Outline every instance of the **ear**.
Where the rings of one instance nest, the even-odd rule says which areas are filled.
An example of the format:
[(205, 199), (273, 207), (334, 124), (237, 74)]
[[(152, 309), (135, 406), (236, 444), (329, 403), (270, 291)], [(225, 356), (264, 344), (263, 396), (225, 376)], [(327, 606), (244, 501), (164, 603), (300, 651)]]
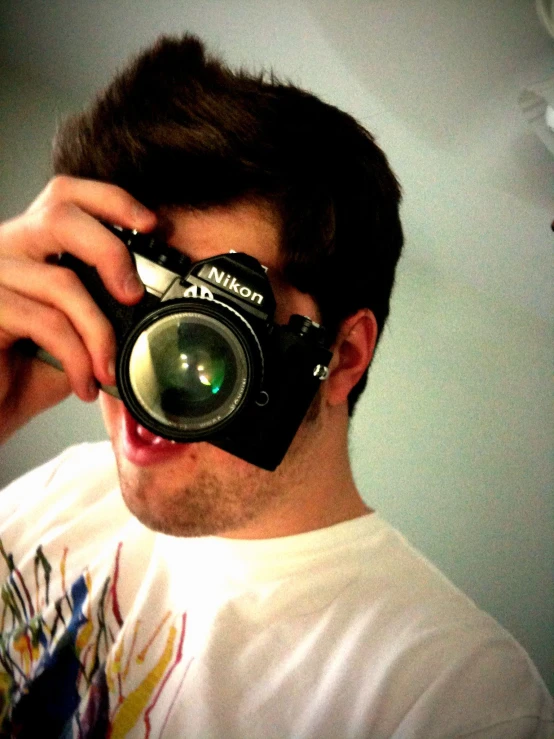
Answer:
[(327, 401), (331, 405), (338, 405), (346, 402), (350, 392), (360, 379), (368, 366), (373, 356), (378, 333), (377, 323), (374, 314), (368, 309), (361, 309), (342, 323), (336, 340), (332, 348), (333, 352), (329, 376), (325, 384)]

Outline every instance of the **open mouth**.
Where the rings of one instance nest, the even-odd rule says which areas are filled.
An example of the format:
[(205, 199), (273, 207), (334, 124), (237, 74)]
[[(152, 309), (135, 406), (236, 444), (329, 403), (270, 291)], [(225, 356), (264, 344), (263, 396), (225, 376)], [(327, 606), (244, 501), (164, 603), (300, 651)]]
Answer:
[(163, 461), (178, 454), (188, 445), (165, 439), (154, 434), (139, 424), (130, 414), (125, 407), (123, 411), (122, 435), (123, 451), (128, 460), (137, 465), (144, 466)]

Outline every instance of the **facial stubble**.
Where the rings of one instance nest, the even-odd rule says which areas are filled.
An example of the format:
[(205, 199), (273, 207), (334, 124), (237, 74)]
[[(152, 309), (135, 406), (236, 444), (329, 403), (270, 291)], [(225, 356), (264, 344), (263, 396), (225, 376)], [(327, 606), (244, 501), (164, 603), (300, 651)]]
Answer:
[(152, 530), (175, 536), (196, 536), (219, 535), (245, 529), (263, 515), (279, 508), (291, 494), (292, 483), (298, 488), (306, 474), (306, 461), (319, 427), (321, 398), (318, 392), (281, 465), (272, 473), (251, 465), (205, 443), (200, 443), (189, 448), (193, 470), (188, 479), (184, 479), (178, 461), (162, 475), (154, 468), (138, 468), (128, 463), (121, 454), (116, 453), (122, 495), (130, 511), (145, 525)]

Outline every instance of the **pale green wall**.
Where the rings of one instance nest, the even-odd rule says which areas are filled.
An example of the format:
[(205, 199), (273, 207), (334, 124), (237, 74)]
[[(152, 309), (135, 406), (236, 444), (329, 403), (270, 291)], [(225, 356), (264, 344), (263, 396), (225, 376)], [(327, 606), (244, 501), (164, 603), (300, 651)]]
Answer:
[(553, 408), (552, 379), (554, 337), (551, 325), (511, 303), (498, 300), (465, 285), (444, 279), (417, 265), (405, 262), (400, 273), (389, 330), (376, 358), (368, 386), (353, 425), (351, 445), (357, 480), (367, 499), (464, 590), (523, 642), (554, 689), (554, 599)]

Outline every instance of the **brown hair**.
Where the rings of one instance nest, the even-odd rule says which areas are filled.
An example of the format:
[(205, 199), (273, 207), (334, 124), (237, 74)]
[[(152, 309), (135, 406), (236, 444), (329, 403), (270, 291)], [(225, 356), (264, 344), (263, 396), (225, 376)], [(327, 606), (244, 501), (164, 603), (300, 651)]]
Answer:
[[(300, 290), (311, 294), (317, 300), (326, 329), (334, 339), (342, 321), (364, 306), (373, 311), (381, 333), (387, 317), (394, 276), (403, 241), (399, 216), (400, 188), (386, 158), (370, 134), (353, 117), (291, 84), (284, 84), (271, 75), (255, 75), (232, 70), (218, 59), (207, 54), (201, 41), (188, 35), (181, 38), (162, 37), (124, 69), (84, 112), (72, 117), (59, 129), (54, 145), (53, 160), (55, 172), (110, 182), (123, 187), (150, 208), (176, 205), (203, 208), (249, 198), (265, 200), (280, 217), (286, 279)], [(348, 397), (350, 414), (367, 380), (367, 372)]]

